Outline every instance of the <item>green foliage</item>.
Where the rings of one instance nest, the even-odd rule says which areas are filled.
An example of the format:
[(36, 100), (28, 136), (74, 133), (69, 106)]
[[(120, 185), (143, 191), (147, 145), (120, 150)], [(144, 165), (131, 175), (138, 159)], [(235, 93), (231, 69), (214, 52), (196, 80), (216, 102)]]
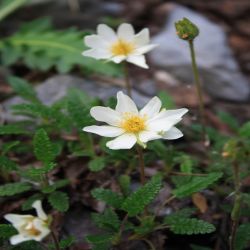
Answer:
[(32, 87), (28, 82), (23, 79), (16, 77), (12, 76), (8, 78), (8, 81), (11, 86), (17, 94), (26, 100), (33, 102), (39, 102), (38, 98), (37, 97), (36, 93)]
[(61, 179), (63, 180), (59, 180), (52, 184), (43, 188), (41, 191), (44, 193), (51, 193), (58, 189), (68, 185), (70, 183), (69, 180), (65, 179)]
[(144, 210), (145, 206), (147, 206), (156, 196), (159, 192), (161, 188), (162, 184), (162, 179), (159, 175), (155, 175), (148, 183), (141, 187), (124, 200), (123, 204), (122, 205), (122, 209), (126, 211), (127, 212), (129, 216), (134, 216), (138, 214)]
[(111, 243), (113, 236), (110, 234), (105, 234), (103, 235), (89, 235), (85, 237), (87, 241), (87, 242), (91, 243), (93, 246), (92, 250), (109, 250), (110, 248)]
[(238, 229), (236, 234), (235, 245), (235, 249), (238, 250), (242, 250), (250, 246), (248, 244), (250, 241), (250, 223), (248, 223), (240, 225)]
[(221, 120), (229, 126), (232, 130), (237, 131), (239, 127), (239, 123), (236, 118), (229, 113), (221, 111), (217, 113), (219, 114), (218, 115)]
[(15, 246), (13, 246), (9, 249), (12, 250), (44, 250), (44, 249), (39, 242), (33, 241), (26, 241), (28, 242), (24, 242), (19, 244)]
[(12, 236), (18, 233), (17, 232), (17, 231), (12, 225), (8, 224), (0, 224), (0, 238), (4, 239), (8, 239)]
[(7, 16), (11, 14), (16, 10), (24, 5), (30, 1), (32, 0), (2, 0), (0, 4), (0, 21), (1, 21), (7, 17)]
[(180, 168), (181, 172), (186, 173), (192, 173), (193, 166), (194, 164), (193, 160), (190, 156), (185, 154), (181, 154), (180, 156), (175, 159), (176, 162), (180, 164)]
[(173, 223), (177, 220), (179, 219), (177, 218), (188, 218), (192, 215), (195, 210), (196, 209), (189, 208), (185, 208), (183, 209), (182, 209), (178, 211), (171, 214), (164, 218), (164, 224), (170, 223), (173, 222)]
[(135, 229), (136, 234), (140, 235), (142, 236), (150, 233), (154, 230), (155, 224), (154, 217), (152, 216), (149, 216), (145, 217), (141, 220), (141, 224), (137, 227)]
[(27, 25), (22, 26), (20, 30), (11, 36), (6, 38), (0, 42), (0, 50), (3, 64), (8, 65), (12, 65), (21, 59), (26, 65), (32, 69), (38, 69), (44, 71), (46, 71), (54, 67), (61, 73), (65, 73), (71, 71), (75, 66), (79, 66), (88, 71), (94, 72), (107, 75), (116, 75), (120, 74), (119, 66), (112, 63), (106, 63), (90, 58), (82, 56), (82, 53), (86, 48), (83, 43), (83, 38), (86, 33), (80, 32), (73, 28), (61, 31), (54, 30), (48, 20), (44, 19), (44, 21), (37, 21), (31, 22)]
[(118, 217), (118, 215), (111, 209), (109, 208), (105, 210), (103, 214), (93, 213), (92, 215), (92, 219), (97, 226), (104, 229), (114, 231), (118, 231), (121, 223)]
[(239, 135), (246, 138), (250, 138), (250, 121), (248, 122), (246, 122), (239, 130)]
[(69, 115), (75, 124), (79, 129), (81, 129), (85, 126), (90, 125), (93, 123), (93, 119), (90, 115), (89, 111), (91, 107), (95, 104), (95, 101), (82, 91), (80, 91), (77, 89), (70, 89), (67, 96), (67, 108)]
[(26, 183), (25, 183), (19, 182), (21, 183), (10, 183), (3, 185), (0, 186), (0, 197), (3, 196), (11, 196), (17, 194), (18, 194), (31, 190), (32, 186), (30, 184)]
[(121, 195), (112, 191), (108, 189), (98, 188), (95, 189), (91, 191), (92, 196), (98, 200), (104, 201), (107, 204), (115, 208), (119, 209), (121, 206), (124, 199)]
[(128, 196), (131, 190), (130, 191), (131, 180), (130, 176), (126, 175), (121, 175), (119, 178), (119, 183), (121, 190), (125, 197)]
[(41, 161), (45, 164), (48, 164), (54, 160), (56, 155), (55, 155), (53, 150), (53, 146), (45, 130), (43, 129), (39, 129), (36, 133), (34, 137), (33, 143), (34, 147), (34, 152), (36, 156), (37, 159)]
[(171, 109), (175, 108), (175, 104), (173, 99), (171, 95), (169, 95), (166, 91), (162, 91), (158, 93), (158, 96), (162, 102), (162, 107), (167, 109)]
[(43, 195), (39, 193), (35, 194), (26, 199), (22, 205), (22, 209), (23, 211), (30, 210), (32, 208), (32, 204), (37, 200), (41, 200), (43, 199)]
[(92, 160), (90, 161), (89, 162), (88, 166), (91, 171), (96, 172), (97, 172), (103, 169), (104, 167), (105, 169), (106, 158), (104, 157), (97, 157)]
[(173, 194), (177, 197), (179, 198), (186, 197), (194, 193), (206, 188), (212, 184), (220, 178), (221, 178), (223, 174), (219, 172), (217, 173), (211, 173), (206, 176), (193, 176), (191, 180), (187, 183), (181, 186), (174, 190), (173, 189)]
[(0, 135), (13, 135), (24, 134), (28, 134), (29, 132), (21, 126), (17, 124), (11, 124), (7, 125), (4, 125), (0, 126)]
[(176, 216), (175, 220), (166, 218), (165, 222), (169, 225), (171, 231), (175, 233), (176, 234), (185, 234), (189, 235), (196, 234), (203, 234), (210, 233), (214, 231), (215, 231), (215, 227), (211, 224), (207, 222), (193, 218), (183, 218), (179, 217), (178, 219)]
[(74, 244), (76, 240), (74, 236), (71, 236), (67, 237), (67, 238), (60, 241), (59, 244), (61, 249), (65, 249), (69, 247)]
[(55, 191), (49, 195), (48, 200), (52, 207), (57, 210), (61, 212), (66, 212), (69, 208), (69, 198), (67, 194), (63, 192), (59, 191)]
[(9, 151), (15, 147), (20, 144), (20, 141), (12, 141), (10, 142), (5, 142), (3, 146), (2, 144), (2, 155), (4, 155), (8, 153)]
[(0, 171), (1, 171), (7, 172), (16, 171), (18, 168), (15, 162), (4, 156), (0, 156)]

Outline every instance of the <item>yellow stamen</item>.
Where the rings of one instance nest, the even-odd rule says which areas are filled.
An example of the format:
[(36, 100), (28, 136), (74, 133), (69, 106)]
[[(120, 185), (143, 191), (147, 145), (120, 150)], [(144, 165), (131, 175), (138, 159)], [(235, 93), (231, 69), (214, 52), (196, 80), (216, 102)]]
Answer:
[(137, 133), (146, 129), (146, 125), (145, 123), (146, 117), (141, 117), (137, 115), (129, 114), (125, 114), (124, 117), (125, 118), (121, 125), (121, 126), (126, 132), (133, 133)]
[(114, 43), (111, 47), (111, 52), (113, 56), (122, 56), (120, 55), (128, 56), (135, 48), (134, 44), (133, 43), (121, 40), (118, 40), (118, 41)]

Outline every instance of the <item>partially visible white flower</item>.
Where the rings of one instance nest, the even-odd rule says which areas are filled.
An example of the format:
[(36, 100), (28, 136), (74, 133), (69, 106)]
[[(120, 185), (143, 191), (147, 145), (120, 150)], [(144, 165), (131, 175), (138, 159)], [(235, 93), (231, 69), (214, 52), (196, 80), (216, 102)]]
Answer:
[(42, 208), (41, 202), (42, 201), (38, 200), (33, 203), (32, 207), (36, 209), (37, 215), (38, 216), (28, 215), (11, 214), (7, 214), (3, 217), (7, 220), (17, 229), (18, 233), (18, 234), (11, 237), (10, 242), (13, 246), (22, 242), (31, 240), (40, 241), (47, 236), (50, 232), (49, 225), (49, 221), (48, 217), (45, 213)]
[(149, 29), (145, 28), (136, 35), (134, 29), (131, 24), (123, 23), (118, 27), (117, 34), (113, 29), (108, 26), (104, 24), (99, 24), (97, 28), (97, 34), (93, 35), (85, 36), (84, 41), (86, 45), (92, 49), (87, 50), (82, 53), (85, 56), (92, 57), (96, 59), (105, 59), (110, 60), (116, 63), (119, 63), (125, 60), (143, 68), (149, 68), (145, 61), (145, 56), (143, 55), (157, 46), (154, 44), (150, 44)]
[(117, 94), (117, 104), (115, 110), (108, 107), (97, 106), (90, 109), (90, 115), (98, 121), (107, 123), (109, 125), (97, 126), (88, 126), (83, 128), (84, 131), (93, 133), (107, 137), (118, 137), (106, 143), (106, 145), (111, 149), (130, 149), (137, 143), (145, 147), (147, 142), (156, 139), (177, 139), (183, 136), (182, 132), (173, 125), (177, 124), (182, 118), (182, 116), (189, 110), (185, 108), (171, 110), (161, 109), (162, 103), (158, 97), (153, 97), (139, 112), (132, 99), (120, 91)]

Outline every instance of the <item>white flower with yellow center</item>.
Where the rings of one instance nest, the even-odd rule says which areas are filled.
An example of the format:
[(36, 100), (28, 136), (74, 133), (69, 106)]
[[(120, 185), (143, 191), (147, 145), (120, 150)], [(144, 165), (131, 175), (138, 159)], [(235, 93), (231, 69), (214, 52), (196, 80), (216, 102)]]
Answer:
[(149, 32), (148, 28), (144, 28), (140, 33), (136, 34), (131, 24), (123, 23), (118, 28), (117, 33), (111, 28), (104, 24), (99, 24), (97, 28), (97, 34), (93, 35), (85, 36), (84, 41), (86, 46), (90, 47), (91, 49), (84, 51), (83, 54), (85, 56), (92, 57), (96, 59), (103, 59), (110, 60), (116, 63), (119, 63), (125, 60), (136, 65), (145, 68), (149, 68), (145, 61), (145, 56), (143, 55), (157, 46), (154, 44), (150, 44)]
[(139, 112), (132, 99), (120, 91), (117, 94), (117, 104), (115, 110), (108, 107), (97, 106), (90, 109), (90, 115), (98, 121), (107, 123), (108, 125), (96, 126), (96, 125), (84, 127), (83, 130), (89, 132), (97, 134), (101, 136), (110, 137), (118, 137), (106, 143), (106, 145), (111, 149), (130, 149), (137, 143), (145, 147), (147, 142), (153, 140), (162, 138), (163, 139), (177, 139), (183, 136), (182, 132), (173, 125), (177, 124), (182, 118), (182, 117), (188, 110), (184, 108), (172, 110), (161, 109), (162, 103), (158, 97), (152, 98)]
[(40, 241), (44, 238), (50, 233), (48, 216), (45, 213), (42, 208), (41, 202), (42, 201), (38, 200), (33, 203), (32, 207), (36, 209), (37, 215), (38, 216), (29, 215), (7, 214), (3, 217), (7, 220), (17, 229), (18, 233), (18, 234), (11, 237), (10, 240), (11, 244), (14, 245), (18, 244), (22, 242), (31, 240)]

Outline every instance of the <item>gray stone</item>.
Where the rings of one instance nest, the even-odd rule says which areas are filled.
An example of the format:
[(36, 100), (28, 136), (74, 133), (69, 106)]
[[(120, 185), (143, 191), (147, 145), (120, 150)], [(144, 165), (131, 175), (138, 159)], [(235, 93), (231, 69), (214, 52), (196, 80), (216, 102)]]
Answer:
[[(59, 100), (66, 95), (67, 95), (67, 91), (71, 88), (76, 88), (80, 90), (84, 91), (91, 96), (98, 97), (103, 100), (106, 100), (111, 97), (115, 97), (118, 91), (123, 89), (120, 87), (114, 86), (109, 83), (99, 82), (90, 80), (82, 79), (82, 78), (69, 75), (57, 75), (48, 79), (36, 87), (36, 91), (39, 99), (46, 105), (50, 105)], [(0, 120), (11, 122), (23, 119), (23, 117), (19, 116), (13, 116), (11, 112), (11, 106), (17, 104), (23, 103), (25, 102), (22, 98), (18, 97), (14, 97), (2, 103), (2, 105), (4, 112), (0, 113)], [(145, 105), (150, 98), (145, 96), (134, 90), (132, 92), (132, 96), (134, 100), (139, 107), (143, 107), (144, 103)], [(125, 93), (127, 92), (123, 90)]]
[(152, 39), (152, 43), (160, 44), (157, 48), (150, 53), (151, 61), (158, 67), (166, 70), (182, 81), (188, 83), (193, 82), (193, 77), (191, 67), (191, 63), (190, 54), (188, 46), (188, 42), (182, 40), (177, 37), (174, 24), (178, 20), (187, 17), (198, 26), (200, 30), (200, 35), (194, 40), (197, 58), (202, 80), (204, 87), (212, 96), (234, 101), (245, 101), (249, 99), (250, 93), (250, 86), (248, 81), (244, 75), (240, 72), (239, 67), (228, 45), (226, 34), (222, 28), (198, 13), (180, 5), (174, 5), (169, 15), (165, 26), (162, 32), (157, 35)]

